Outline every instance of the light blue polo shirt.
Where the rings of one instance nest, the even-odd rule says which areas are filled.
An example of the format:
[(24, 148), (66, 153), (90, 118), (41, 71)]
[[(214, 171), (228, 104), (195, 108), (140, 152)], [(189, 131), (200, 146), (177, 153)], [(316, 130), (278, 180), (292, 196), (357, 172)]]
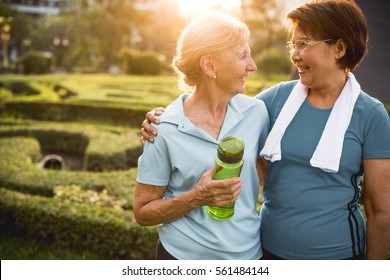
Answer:
[[(283, 258), (290, 259), (340, 259), (349, 258), (356, 254), (364, 252), (365, 248), (365, 221), (360, 209), (359, 201), (361, 196), (360, 171), (363, 159), (390, 158), (390, 124), (389, 117), (382, 103), (363, 92), (361, 92), (356, 102), (351, 121), (345, 136), (339, 170), (337, 173), (329, 173), (310, 166), (310, 159), (314, 152), (332, 109), (321, 109), (314, 107), (306, 100), (301, 107), (286, 130), (281, 142), (282, 160), (268, 164), (266, 180), (263, 191), (264, 202), (261, 209), (262, 229), (262, 244), (264, 249)], [(273, 126), (284, 104), (296, 83), (296, 81), (279, 84), (256, 96), (265, 102)]]
[(235, 214), (231, 219), (223, 221), (214, 220), (209, 216), (204, 208), (195, 209), (176, 221), (161, 225), (159, 232), (159, 237), (163, 245), (169, 253), (178, 259), (259, 259), (262, 255), (260, 239), (260, 219), (255, 209), (259, 190), (259, 182), (256, 170), (256, 161), (269, 131), (269, 123), (268, 114), (263, 102), (240, 94), (233, 97), (229, 104), (220, 134), (217, 140), (201, 129), (195, 127), (183, 112), (183, 100), (188, 98), (189, 94), (184, 94), (167, 107), (160, 119), (161, 123), (158, 127), (158, 134), (153, 144), (146, 143), (143, 153), (138, 162), (138, 172), (137, 181), (144, 184), (159, 186), (167, 186), (164, 198), (168, 199), (188, 191), (194, 187), (203, 173), (213, 166), (219, 141), (230, 135), (239, 137), (245, 141), (244, 163), (241, 173), (243, 184), (241, 192), (235, 206)]

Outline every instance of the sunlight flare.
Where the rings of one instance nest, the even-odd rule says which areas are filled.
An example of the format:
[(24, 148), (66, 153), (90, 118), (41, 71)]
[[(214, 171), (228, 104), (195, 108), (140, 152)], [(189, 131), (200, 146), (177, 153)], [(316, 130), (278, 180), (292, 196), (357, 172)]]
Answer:
[(177, 0), (178, 6), (180, 11), (184, 17), (193, 17), (204, 12), (212, 10), (221, 10), (232, 11), (240, 9), (241, 1), (239, 0)]

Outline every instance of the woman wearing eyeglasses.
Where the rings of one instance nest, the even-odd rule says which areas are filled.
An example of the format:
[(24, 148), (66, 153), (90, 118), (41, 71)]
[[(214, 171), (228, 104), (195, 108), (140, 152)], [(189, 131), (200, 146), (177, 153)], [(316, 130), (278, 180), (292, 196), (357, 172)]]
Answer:
[[(389, 117), (382, 103), (365, 93), (351, 72), (362, 60), (367, 52), (368, 30), (363, 13), (353, 1), (343, 0), (308, 1), (287, 14), (289, 34), (292, 40), (288, 42), (291, 60), (299, 73), (299, 81), (282, 82), (255, 97), (265, 102), (269, 115), (272, 129), (260, 154), (268, 161), (263, 192), (264, 201), (261, 210), (261, 242), (265, 259), (385, 259), (390, 245), (390, 124)], [(359, 207), (362, 201), (364, 205), (365, 217)], [(144, 130), (150, 131), (144, 121)], [(151, 137), (143, 132), (144, 139)]]
[[(363, 92), (351, 71), (360, 63), (367, 51), (367, 26), (363, 13), (353, 1), (334, 1), (309, 2), (289, 12), (287, 16), (291, 40), (288, 44), (291, 60), (299, 73), (299, 80), (280, 84), (259, 95), (266, 105), (270, 116), (272, 128), (261, 154), (269, 161), (264, 189), (264, 203), (261, 210), (262, 226), (262, 242), (266, 257), (273, 259), (360, 259), (385, 259), (390, 246), (390, 129), (389, 116), (381, 103)], [(362, 190), (367, 223), (360, 209)], [(360, 183), (362, 174), (364, 179), (363, 189)]]

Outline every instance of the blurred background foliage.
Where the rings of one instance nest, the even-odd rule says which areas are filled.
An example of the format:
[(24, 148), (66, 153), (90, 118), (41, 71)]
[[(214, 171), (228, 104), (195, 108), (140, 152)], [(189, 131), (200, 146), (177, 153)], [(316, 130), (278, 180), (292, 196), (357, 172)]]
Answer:
[[(175, 1), (164, 1), (160, 4), (158, 9), (139, 9), (136, 5), (143, 1), (127, 0), (116, 0), (114, 1), (94, 1), (94, 5), (88, 5), (89, 1), (81, 1), (80, 12), (69, 14), (33, 16), (19, 12), (6, 3), (0, 3), (0, 16), (13, 19), (10, 34), (10, 48), (14, 50), (18, 59), (14, 57), (10, 64), (18, 73), (23, 72), (24, 65), (16, 62), (23, 62), (23, 57), (31, 55), (30, 51), (50, 52), (54, 57), (56, 68), (68, 72), (102, 72), (115, 71), (117, 66), (126, 73), (131, 74), (129, 66), (123, 54), (138, 51), (138, 55), (145, 59), (156, 58), (161, 62), (160, 70), (150, 74), (158, 74), (162, 71), (169, 71), (169, 65), (174, 52), (177, 38), (184, 25), (188, 22), (188, 18), (183, 17)], [(271, 48), (277, 53), (279, 58), (283, 53), (287, 63), (289, 63), (285, 47), (286, 35), (280, 23), (285, 8), (277, 0), (264, 0), (262, 1), (249, 1), (249, 4), (243, 5), (237, 14), (245, 20), (252, 31), (251, 46), (254, 58)], [(277, 71), (286, 71), (284, 66)], [(54, 70), (49, 67), (46, 72), (50, 72)]]

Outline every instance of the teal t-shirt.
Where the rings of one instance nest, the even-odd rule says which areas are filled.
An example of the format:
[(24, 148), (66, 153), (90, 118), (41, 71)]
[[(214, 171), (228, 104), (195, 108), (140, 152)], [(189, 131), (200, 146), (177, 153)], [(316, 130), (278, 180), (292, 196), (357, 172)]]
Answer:
[[(268, 164), (266, 181), (263, 192), (264, 201), (261, 210), (261, 235), (263, 248), (280, 257), (288, 259), (340, 259), (349, 258), (360, 253), (364, 253), (365, 247), (365, 221), (360, 209), (359, 201), (361, 194), (360, 178), (363, 159), (382, 158), (390, 158), (390, 126), (389, 117), (382, 103), (362, 92), (356, 103), (351, 121), (346, 133), (340, 163), (340, 170), (336, 173), (329, 173), (310, 165), (310, 161), (332, 109), (321, 109), (314, 107), (306, 100), (301, 107), (286, 130), (281, 142), (282, 160)], [(293, 81), (279, 84), (256, 96), (265, 102), (270, 118), (272, 128), (284, 104), (297, 81)]]
[(269, 121), (267, 112), (263, 102), (240, 94), (232, 98), (229, 103), (219, 138), (215, 139), (201, 129), (193, 125), (183, 112), (183, 100), (189, 96), (184, 94), (171, 104), (160, 118), (161, 124), (157, 127), (158, 133), (154, 144), (146, 143), (143, 153), (138, 162), (138, 171), (137, 182), (158, 186), (168, 186), (163, 197), (168, 198), (176, 196), (188, 191), (196, 185), (202, 174), (214, 165), (218, 145), (220, 140), (227, 136), (237, 136), (245, 142), (244, 161), (241, 173), (243, 184), (239, 197), (235, 204), (235, 214), (231, 219), (222, 221), (214, 220), (209, 216), (204, 208), (195, 209), (174, 222), (161, 225), (159, 232), (159, 237), (166, 250), (177, 259), (259, 259), (262, 255), (260, 239), (260, 219), (256, 209), (259, 190), (259, 182), (256, 169), (256, 161), (269, 131)]

